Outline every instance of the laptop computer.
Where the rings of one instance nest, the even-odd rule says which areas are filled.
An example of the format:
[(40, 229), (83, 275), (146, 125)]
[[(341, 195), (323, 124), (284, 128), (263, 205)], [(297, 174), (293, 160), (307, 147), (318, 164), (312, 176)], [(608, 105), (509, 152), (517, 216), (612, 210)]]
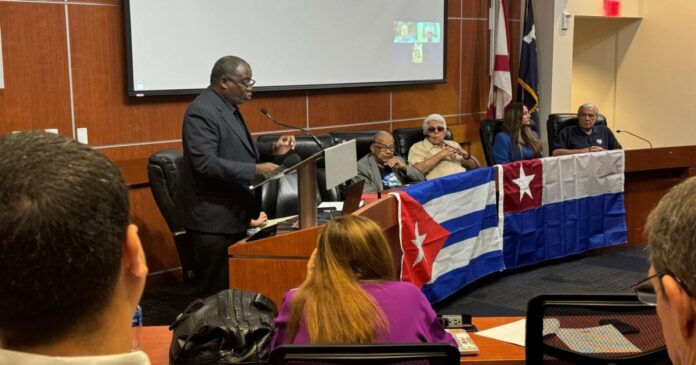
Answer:
[(363, 191), (365, 180), (360, 180), (348, 186), (345, 191), (345, 196), (341, 213), (343, 215), (347, 215), (351, 214), (359, 208), (361, 202), (361, 198)]

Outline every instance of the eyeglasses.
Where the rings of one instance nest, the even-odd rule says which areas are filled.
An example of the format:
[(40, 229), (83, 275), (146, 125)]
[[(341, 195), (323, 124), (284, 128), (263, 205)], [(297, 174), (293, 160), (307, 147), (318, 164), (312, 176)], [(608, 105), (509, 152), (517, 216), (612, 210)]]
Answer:
[(390, 150), (388, 151), (394, 152), (395, 150), (395, 146), (393, 145), (388, 145), (378, 142), (373, 142), (374, 145), (381, 151)]
[(689, 289), (683, 281), (672, 273), (668, 271), (662, 271), (648, 277), (632, 285), (632, 288), (636, 295), (639, 301), (645, 304), (653, 306), (657, 305), (657, 297), (655, 288), (651, 280), (655, 278), (661, 279), (664, 275), (670, 275), (691, 297), (691, 293)]
[(441, 126), (436, 126), (438, 127), (428, 127), (427, 130), (430, 133), (438, 132), (442, 132), (445, 131), (445, 127)]
[(254, 86), (256, 82), (255, 80), (250, 78), (246, 80), (236, 80), (232, 78), (228, 77), (226, 77), (228, 80), (241, 85), (248, 88)]
[(595, 114), (591, 114), (583, 113), (578, 115), (580, 117), (578, 118), (585, 119), (583, 118), (589, 119), (593, 119), (597, 117), (597, 115)]

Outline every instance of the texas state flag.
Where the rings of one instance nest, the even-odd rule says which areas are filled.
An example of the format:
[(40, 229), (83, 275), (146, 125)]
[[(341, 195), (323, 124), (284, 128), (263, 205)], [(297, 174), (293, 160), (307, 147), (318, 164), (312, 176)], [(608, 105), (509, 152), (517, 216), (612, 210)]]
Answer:
[(501, 165), (503, 170), (501, 202), (504, 209), (504, 255), (506, 268), (510, 269), (550, 259), (578, 253), (591, 249), (627, 242), (623, 191), (624, 187), (624, 153), (620, 150), (544, 158)]
[(496, 204), (496, 169), (487, 167), (423, 182), (406, 188), (394, 194), (399, 202), (401, 247), (403, 252), (401, 267), (401, 279), (413, 283), (421, 289), (431, 302), (437, 302), (452, 294), (465, 285), (483, 276), (503, 269), (502, 238), (500, 228), (501, 217)]

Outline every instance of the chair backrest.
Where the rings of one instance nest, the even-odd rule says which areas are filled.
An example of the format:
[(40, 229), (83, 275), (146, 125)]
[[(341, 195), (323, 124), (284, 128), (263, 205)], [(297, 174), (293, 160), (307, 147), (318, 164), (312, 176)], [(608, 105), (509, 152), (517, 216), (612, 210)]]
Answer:
[[(555, 113), (549, 115), (547, 121), (547, 136), (549, 144), (549, 156), (551, 156), (553, 152), (552, 147), (555, 140), (561, 130), (569, 126), (578, 125), (577, 114), (573, 113)], [(596, 125), (607, 125), (606, 117), (602, 114), (598, 114), (597, 118)]]
[(526, 359), (528, 364), (541, 364), (545, 362), (583, 364), (655, 364), (664, 362), (668, 357), (659, 319), (653, 306), (649, 306), (638, 301), (635, 295), (623, 294), (559, 294), (537, 296), (529, 301), (527, 312), (525, 345)]
[(492, 166), (496, 164), (493, 152), (493, 148), (495, 137), (497, 134), (503, 130), (502, 125), (503, 121), (496, 119), (488, 119), (482, 121), (479, 129), (480, 137), (486, 162), (488, 166)]
[(193, 251), (190, 239), (184, 228), (175, 221), (175, 200), (178, 187), (179, 174), (183, 158), (182, 152), (175, 149), (166, 149), (157, 152), (151, 155), (148, 160), (148, 175), (150, 186), (154, 199), (168, 226), (173, 236), (182, 268), (182, 272), (184, 279), (190, 279), (193, 274), (192, 270), (193, 266)]
[[(408, 158), (408, 152), (412, 145), (424, 139), (423, 129), (420, 127), (413, 127), (411, 128), (403, 128), (395, 129), (392, 133), (395, 140), (396, 154), (406, 159)], [(448, 129), (445, 136), (445, 140), (451, 140), (453, 139), (451, 131)]]
[(324, 365), (339, 364), (372, 364), (376, 365), (391, 364), (455, 365), (460, 363), (460, 355), (457, 348), (447, 344), (425, 343), (416, 343), (412, 344), (379, 344), (357, 345), (282, 345), (274, 349), (271, 353), (270, 364), (291, 364), (295, 365), (306, 364), (320, 364)]
[(334, 138), (334, 144), (355, 139), (356, 143), (356, 157), (360, 159), (370, 152), (370, 147), (372, 143), (374, 136), (380, 130), (364, 130), (360, 131), (332, 131), (328, 133)]

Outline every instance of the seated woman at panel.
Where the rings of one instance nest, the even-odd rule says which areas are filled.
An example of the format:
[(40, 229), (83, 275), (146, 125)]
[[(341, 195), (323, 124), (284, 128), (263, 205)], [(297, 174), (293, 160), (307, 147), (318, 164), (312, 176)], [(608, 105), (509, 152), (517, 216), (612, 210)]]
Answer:
[(542, 157), (542, 147), (536, 134), (531, 127), (533, 122), (526, 106), (521, 103), (512, 103), (505, 110), (503, 125), (503, 131), (496, 135), (493, 146), (493, 153), (495, 162), (499, 164)]
[(347, 215), (337, 218), (328, 223), (318, 239), (318, 244), (309, 261), (307, 278), (299, 288), (286, 293), (276, 320), (277, 329), (271, 347), (287, 343), (302, 344), (340, 344), (432, 342), (446, 343), (456, 346), (455, 340), (441, 327), (430, 304), (420, 290), (410, 283), (397, 281), (391, 251), (380, 227), (374, 222), (364, 217)]

